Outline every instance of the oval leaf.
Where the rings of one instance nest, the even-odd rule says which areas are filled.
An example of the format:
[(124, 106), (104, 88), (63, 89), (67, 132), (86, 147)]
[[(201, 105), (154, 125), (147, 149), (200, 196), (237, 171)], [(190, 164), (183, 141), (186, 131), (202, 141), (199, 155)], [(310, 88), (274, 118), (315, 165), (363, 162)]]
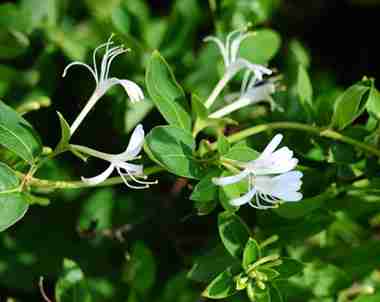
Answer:
[(244, 248), (249, 238), (249, 230), (246, 224), (236, 215), (228, 212), (225, 212), (218, 215), (218, 223), (219, 233), (223, 243), (225, 247), (231, 255), (235, 257), (240, 259), (243, 255)]
[(30, 124), (24, 119), (19, 114), (0, 100), (0, 144), (6, 148), (7, 148), (19, 156), (26, 161), (30, 163), (32, 162), (35, 156), (36, 156), (41, 152), (42, 148), (41, 142), (38, 136)]
[(195, 144), (191, 134), (183, 130), (183, 129), (171, 126), (160, 126), (155, 128), (146, 136), (144, 148), (148, 155), (155, 161), (173, 173), (180, 176), (191, 178), (200, 178), (203, 174), (203, 167), (195, 159), (192, 154)]
[(0, 233), (14, 224), (24, 216), (29, 206), (24, 196), (21, 192), (9, 192), (15, 189), (19, 186), (19, 180), (17, 177), (9, 167), (3, 163), (0, 163)]
[(150, 95), (155, 105), (167, 121), (170, 124), (190, 131), (191, 127), (191, 118), (188, 112), (185, 95), (183, 90), (176, 81), (173, 73), (165, 60), (157, 50), (152, 55), (146, 73), (146, 84)]
[(204, 291), (203, 290), (202, 296), (213, 299), (222, 299), (232, 295), (236, 293), (237, 291), (235, 285), (235, 279), (234, 281), (233, 275), (230, 269), (227, 269), (216, 277), (208, 286)]
[(250, 264), (251, 264), (257, 261), (260, 257), (260, 249), (258, 244), (253, 238), (249, 238), (249, 239), (245, 247), (243, 255), (243, 260), (242, 265), (245, 270), (247, 270)]

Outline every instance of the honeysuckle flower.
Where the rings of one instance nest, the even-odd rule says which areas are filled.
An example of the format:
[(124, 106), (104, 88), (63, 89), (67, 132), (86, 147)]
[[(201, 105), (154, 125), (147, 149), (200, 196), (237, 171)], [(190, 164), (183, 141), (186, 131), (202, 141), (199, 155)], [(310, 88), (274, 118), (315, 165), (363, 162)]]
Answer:
[[(73, 150), (79, 152), (98, 158), (102, 159), (110, 163), (107, 169), (98, 175), (90, 178), (82, 177), (82, 181), (91, 185), (96, 185), (103, 182), (116, 170), (126, 185), (131, 188), (136, 189), (142, 189), (147, 188), (151, 185), (157, 183), (157, 181), (146, 181), (147, 176), (143, 175), (143, 165), (133, 164), (128, 162), (140, 158), (139, 154), (144, 142), (144, 131), (142, 126), (140, 123), (134, 130), (132, 134), (128, 145), (125, 151), (119, 154), (110, 154), (97, 151), (84, 146), (74, 145), (70, 145)], [(131, 184), (130, 180), (131, 180), (138, 185)]]
[(286, 146), (276, 150), (282, 140), (283, 136), (279, 133), (271, 141), (257, 159), (246, 163), (237, 163), (238, 166), (243, 169), (240, 173), (232, 176), (214, 178), (213, 181), (216, 185), (224, 186), (240, 182), (246, 178), (248, 181), (248, 192), (241, 197), (231, 200), (230, 203), (235, 206), (239, 206), (248, 203), (253, 207), (259, 209), (265, 209), (277, 207), (280, 202), (293, 202), (301, 200), (303, 196), (299, 191), (301, 187), (302, 183), (301, 179), (303, 176), (302, 172), (293, 170), (298, 165), (298, 160), (292, 156), (295, 154)]
[[(145, 98), (142, 90), (135, 82), (125, 79), (120, 79), (113, 77), (109, 77), (109, 73), (111, 64), (116, 57), (131, 50), (121, 45), (110, 47), (114, 44), (112, 40), (112, 34), (107, 42), (100, 45), (93, 51), (93, 65), (91, 66), (82, 62), (75, 61), (67, 65), (64, 70), (62, 76), (65, 77), (69, 69), (73, 66), (77, 65), (85, 67), (89, 70), (96, 82), (96, 87), (92, 95), (86, 105), (71, 126), (71, 135), (74, 133), (90, 110), (105, 93), (112, 87), (116, 85), (120, 85), (122, 86), (132, 102), (137, 102)], [(100, 71), (97, 65), (97, 61), (96, 56), (98, 51), (103, 48), (106, 48), (100, 64)]]
[(220, 109), (209, 115), (210, 118), (219, 118), (223, 117), (228, 114), (247, 106), (255, 104), (261, 102), (268, 102), (271, 107), (271, 111), (277, 108), (280, 112), (284, 110), (278, 105), (277, 105), (271, 95), (276, 92), (276, 79), (272, 78), (265, 80), (257, 81), (254, 76), (249, 79), (249, 74), (247, 73), (242, 83), (241, 89), (240, 93), (234, 93), (227, 95), (225, 99), (230, 103), (226, 106)]
[(255, 79), (259, 81), (263, 80), (263, 75), (269, 75), (273, 72), (271, 70), (261, 65), (254, 64), (243, 58), (239, 57), (239, 51), (241, 43), (248, 37), (254, 35), (255, 33), (238, 30), (230, 33), (224, 42), (216, 37), (212, 36), (207, 37), (203, 40), (206, 42), (210, 41), (216, 43), (222, 55), (224, 62), (225, 68), (225, 72), (222, 78), (219, 82), (206, 102), (205, 105), (209, 109), (220, 93), (226, 85), (236, 74), (242, 70), (246, 69), (248, 72), (253, 74)]

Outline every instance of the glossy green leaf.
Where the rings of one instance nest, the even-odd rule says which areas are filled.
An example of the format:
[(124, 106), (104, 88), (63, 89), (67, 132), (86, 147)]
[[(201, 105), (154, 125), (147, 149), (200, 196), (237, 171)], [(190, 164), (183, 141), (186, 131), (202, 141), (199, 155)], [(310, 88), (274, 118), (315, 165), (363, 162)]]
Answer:
[(280, 35), (276, 32), (272, 30), (266, 29), (262, 29), (254, 32), (254, 34), (246, 39), (241, 43), (240, 52), (241, 57), (245, 58), (253, 63), (260, 64), (267, 64), (277, 53), (281, 45), (281, 39)]
[(305, 105), (306, 104), (312, 106), (313, 92), (312, 84), (307, 71), (306, 69), (303, 65), (299, 65), (298, 71), (297, 86), (298, 94), (300, 98), (301, 103)]
[(230, 269), (227, 269), (216, 277), (208, 286), (202, 293), (202, 296), (212, 299), (222, 299), (232, 295), (236, 293), (237, 291), (235, 286), (235, 282), (234, 277)]
[(247, 270), (250, 264), (252, 264), (257, 261), (260, 257), (260, 248), (257, 242), (253, 238), (249, 238), (244, 249), (242, 265), (245, 270)]
[(65, 259), (63, 265), (63, 272), (56, 284), (55, 289), (55, 298), (57, 302), (90, 302), (92, 301), (91, 297), (84, 274), (80, 268), (76, 263), (69, 259)]
[(360, 83), (354, 85), (349, 88), (342, 94), (337, 98), (332, 119), (332, 125), (339, 129), (343, 129), (349, 125), (357, 118), (362, 114), (365, 109), (369, 95), (370, 91), (370, 87), (369, 87)]
[(281, 257), (283, 258), (281, 258), (282, 263), (278, 266), (274, 267), (275, 270), (280, 273), (280, 277), (279, 278), (283, 279), (287, 279), (294, 275), (298, 274), (298, 273), (302, 272), (302, 271), (304, 267), (303, 263), (300, 262), (294, 259)]
[(22, 218), (25, 214), (28, 209), (29, 205), (23, 194), (20, 192), (13, 192), (19, 187), (20, 181), (11, 169), (5, 164), (0, 162), (0, 232), (5, 230), (14, 224)]
[(190, 131), (191, 127), (191, 118), (188, 112), (188, 106), (186, 102), (186, 98), (183, 90), (176, 81), (173, 73), (165, 60), (157, 50), (151, 56), (146, 73), (146, 84), (150, 95), (153, 102), (169, 124)]
[(7, 148), (19, 156), (27, 162), (31, 163), (34, 159), (42, 150), (41, 142), (38, 136), (30, 124), (24, 119), (19, 114), (0, 100), (0, 144), (6, 148)]
[(169, 126), (160, 126), (155, 128), (146, 136), (144, 148), (148, 155), (155, 161), (173, 173), (177, 175), (192, 178), (200, 178), (203, 174), (203, 167), (194, 157), (192, 153), (195, 146), (195, 143), (190, 133), (187, 132), (180, 128)]
[(380, 92), (374, 87), (372, 87), (371, 90), (369, 98), (367, 104), (367, 111), (371, 114), (375, 116), (379, 121), (380, 119)]
[(235, 257), (240, 259), (242, 258), (244, 249), (249, 237), (250, 237), (250, 232), (248, 227), (240, 217), (232, 213), (225, 212), (218, 215), (218, 224), (219, 234), (225, 247), (231, 255)]
[(240, 266), (240, 261), (230, 255), (221, 243), (215, 247), (209, 250), (204, 254), (196, 258), (192, 267), (187, 275), (189, 279), (199, 282), (210, 282), (222, 271), (226, 270), (230, 266)]
[(154, 285), (156, 276), (156, 265), (155, 261), (154, 256), (151, 251), (142, 241), (138, 241), (132, 248), (130, 255), (130, 259), (127, 264), (124, 273), (123, 279), (129, 283), (135, 289), (140, 293), (144, 293), (150, 289)]

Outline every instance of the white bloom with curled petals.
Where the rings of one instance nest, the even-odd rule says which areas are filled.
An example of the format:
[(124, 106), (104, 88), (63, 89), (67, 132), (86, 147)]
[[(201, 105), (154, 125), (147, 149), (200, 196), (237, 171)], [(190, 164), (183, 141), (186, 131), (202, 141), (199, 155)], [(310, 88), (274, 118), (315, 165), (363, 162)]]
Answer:
[(223, 57), (224, 63), (226, 69), (224, 74), (222, 78), (217, 85), (210, 96), (207, 100), (205, 104), (206, 108), (210, 108), (220, 93), (226, 85), (236, 74), (242, 70), (246, 70), (249, 74), (253, 74), (254, 79), (258, 81), (263, 80), (264, 75), (268, 75), (273, 74), (271, 70), (261, 65), (254, 64), (243, 58), (239, 57), (239, 51), (241, 43), (248, 37), (254, 35), (255, 33), (238, 30), (230, 33), (226, 38), (225, 42), (215, 37), (211, 36), (204, 39), (205, 43), (210, 41), (216, 43)]
[[(139, 154), (142, 148), (144, 141), (144, 131), (142, 126), (140, 123), (134, 130), (132, 134), (128, 145), (125, 151), (119, 154), (110, 154), (97, 151), (84, 146), (76, 145), (70, 145), (73, 151), (82, 153), (108, 161), (110, 164), (106, 170), (97, 176), (89, 178), (82, 177), (82, 181), (92, 185), (96, 185), (103, 182), (116, 170), (126, 185), (131, 188), (138, 189), (142, 189), (147, 188), (151, 185), (157, 183), (157, 181), (152, 181), (140, 180), (148, 178), (143, 173), (143, 165), (128, 163), (131, 161), (140, 158)], [(132, 185), (131, 181), (136, 183)]]
[(272, 110), (277, 109), (280, 111), (284, 111), (280, 106), (276, 104), (272, 96), (276, 91), (276, 80), (272, 78), (265, 80), (257, 81), (254, 76), (253, 76), (248, 73), (247, 72), (242, 83), (242, 84), (240, 93), (233, 93), (226, 96), (225, 98), (230, 104), (227, 105), (209, 115), (210, 118), (221, 118), (235, 111), (247, 106), (255, 104), (261, 102), (266, 102), (270, 104)]
[(246, 163), (240, 163), (239, 166), (244, 170), (236, 175), (226, 177), (214, 178), (213, 181), (216, 185), (224, 186), (240, 182), (245, 179), (248, 179), (248, 192), (241, 197), (231, 200), (230, 203), (235, 206), (239, 206), (248, 203), (254, 208), (265, 209), (276, 207), (281, 201), (288, 202), (293, 202), (300, 201), (303, 196), (299, 191), (302, 184), (301, 180), (303, 176), (302, 172), (293, 170), (298, 165), (298, 160), (293, 157), (293, 152), (287, 146), (276, 150), (282, 140), (283, 136), (278, 133), (271, 141), (257, 159)]
[[(96, 83), (96, 87), (94, 92), (86, 105), (71, 126), (71, 134), (74, 133), (90, 110), (103, 95), (112, 87), (116, 85), (120, 85), (122, 86), (132, 102), (137, 102), (144, 99), (144, 94), (140, 87), (132, 81), (124, 79), (120, 79), (113, 77), (109, 77), (109, 73), (111, 64), (116, 57), (131, 50), (121, 46), (113, 46), (112, 35), (107, 42), (97, 47), (93, 52), (93, 66), (77, 61), (73, 62), (66, 66), (62, 76), (65, 77), (70, 67), (77, 65), (82, 66), (88, 69), (94, 78)], [(105, 48), (105, 52), (102, 58), (99, 69), (97, 63), (96, 54), (101, 48)]]

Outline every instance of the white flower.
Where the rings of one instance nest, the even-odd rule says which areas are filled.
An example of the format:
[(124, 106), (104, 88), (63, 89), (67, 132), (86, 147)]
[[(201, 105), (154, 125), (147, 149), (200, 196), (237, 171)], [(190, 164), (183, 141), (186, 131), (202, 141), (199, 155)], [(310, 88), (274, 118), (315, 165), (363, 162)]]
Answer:
[(249, 33), (239, 30), (230, 33), (227, 37), (225, 42), (215, 37), (211, 36), (204, 39), (206, 42), (210, 41), (216, 43), (223, 57), (224, 63), (226, 70), (224, 75), (204, 105), (209, 109), (220, 93), (228, 82), (240, 71), (244, 69), (253, 74), (255, 79), (259, 81), (263, 80), (263, 75), (269, 75), (273, 72), (271, 70), (261, 65), (251, 63), (247, 60), (243, 58), (239, 57), (239, 51), (242, 41), (246, 39), (246, 38), (255, 34), (251, 32)]
[[(71, 127), (71, 134), (74, 133), (90, 110), (103, 95), (112, 87), (118, 84), (122, 86), (133, 103), (144, 99), (144, 95), (140, 87), (132, 81), (124, 79), (120, 79), (113, 77), (109, 77), (110, 66), (113, 60), (118, 56), (131, 50), (127, 49), (122, 46), (117, 46), (111, 47), (113, 44), (112, 35), (107, 42), (97, 47), (93, 52), (93, 66), (77, 61), (75, 61), (66, 66), (62, 76), (65, 77), (69, 68), (75, 65), (83, 66), (88, 69), (94, 78), (96, 83), (96, 87), (94, 92), (90, 99)], [(100, 70), (98, 70), (96, 55), (99, 49), (106, 47), (105, 52), (101, 61)]]
[(224, 186), (237, 183), (247, 178), (248, 182), (248, 192), (241, 197), (230, 201), (231, 205), (238, 206), (248, 203), (254, 208), (265, 209), (277, 207), (279, 202), (284, 201), (293, 202), (301, 200), (303, 196), (298, 190), (301, 188), (302, 183), (301, 179), (304, 175), (299, 171), (292, 171), (298, 165), (298, 160), (293, 157), (293, 152), (287, 147), (283, 147), (277, 150), (276, 149), (281, 142), (283, 136), (278, 133), (271, 141), (257, 159), (246, 163), (241, 163), (239, 166), (244, 169), (241, 173), (231, 176), (218, 178), (214, 178), (213, 181), (216, 185)]
[(230, 104), (220, 109), (209, 115), (210, 118), (220, 118), (235, 111), (247, 106), (261, 102), (268, 102), (271, 107), (271, 111), (277, 108), (280, 112), (284, 110), (278, 105), (277, 105), (271, 95), (276, 92), (276, 79), (271, 78), (266, 80), (257, 81), (254, 77), (247, 73), (243, 80), (240, 93), (233, 93), (226, 96), (225, 98)]
[[(82, 177), (82, 181), (83, 181), (91, 185), (96, 185), (103, 182), (112, 174), (115, 169), (121, 177), (124, 182), (128, 187), (136, 189), (142, 189), (147, 188), (151, 185), (157, 183), (157, 181), (152, 182), (143, 180), (140, 180), (148, 178), (143, 173), (143, 165), (133, 164), (128, 162), (140, 158), (139, 154), (144, 142), (144, 131), (142, 126), (140, 123), (134, 130), (132, 134), (128, 145), (125, 151), (119, 154), (110, 154), (97, 151), (83, 146), (75, 145), (70, 145), (73, 150), (82, 153), (108, 161), (110, 164), (106, 170), (97, 176), (89, 178)], [(130, 179), (134, 182), (139, 185), (134, 185), (130, 183)]]

